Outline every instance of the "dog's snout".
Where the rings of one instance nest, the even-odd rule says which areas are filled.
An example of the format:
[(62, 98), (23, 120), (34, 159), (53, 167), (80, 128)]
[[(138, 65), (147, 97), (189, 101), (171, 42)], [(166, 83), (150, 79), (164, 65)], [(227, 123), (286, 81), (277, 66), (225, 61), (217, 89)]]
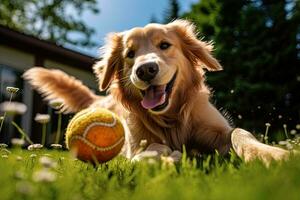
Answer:
[(155, 78), (156, 74), (158, 73), (159, 69), (158, 65), (154, 62), (151, 62), (143, 64), (142, 65), (138, 67), (136, 71), (136, 76), (137, 74), (138, 78), (144, 81), (150, 81)]

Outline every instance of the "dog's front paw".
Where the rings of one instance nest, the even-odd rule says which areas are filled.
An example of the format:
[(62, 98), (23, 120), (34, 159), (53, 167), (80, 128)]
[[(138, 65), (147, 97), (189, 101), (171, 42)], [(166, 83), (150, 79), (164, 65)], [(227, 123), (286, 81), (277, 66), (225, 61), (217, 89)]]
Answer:
[(135, 162), (149, 159), (153, 160), (157, 160), (161, 157), (159, 157), (159, 153), (156, 151), (144, 151), (142, 152), (137, 154), (130, 160), (133, 162)]
[(158, 161), (160, 159), (161, 155), (169, 156), (172, 152), (172, 150), (167, 146), (162, 144), (156, 143), (151, 143), (146, 149), (145, 151), (140, 152), (135, 155), (132, 159), (133, 163), (135, 161), (139, 161), (147, 159), (156, 160)]
[(289, 152), (285, 150), (280, 148), (267, 145), (262, 143), (255, 139), (255, 137), (250, 133), (242, 129), (240, 129), (236, 128), (232, 133), (231, 139), (232, 143), (232, 145), (236, 153), (247, 162), (257, 159), (258, 159), (262, 160), (268, 167), (272, 160), (274, 160), (278, 161), (287, 159), (290, 154)]
[(285, 160), (287, 159), (290, 153), (289, 152), (285, 150), (280, 148), (267, 145), (260, 143), (256, 143), (258, 144), (253, 144), (245, 145), (244, 150), (243, 156), (246, 162), (253, 161), (251, 160), (259, 159), (263, 161), (268, 167), (270, 163), (270, 162), (274, 160), (276, 161)]

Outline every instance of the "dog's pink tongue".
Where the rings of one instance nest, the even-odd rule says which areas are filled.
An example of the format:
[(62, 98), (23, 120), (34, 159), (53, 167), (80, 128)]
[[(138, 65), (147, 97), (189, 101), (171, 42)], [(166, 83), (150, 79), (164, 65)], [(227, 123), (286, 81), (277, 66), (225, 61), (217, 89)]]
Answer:
[(146, 91), (145, 89), (145, 94), (141, 102), (141, 105), (146, 109), (151, 109), (164, 103), (165, 102), (166, 94), (165, 92), (166, 86), (150, 86)]

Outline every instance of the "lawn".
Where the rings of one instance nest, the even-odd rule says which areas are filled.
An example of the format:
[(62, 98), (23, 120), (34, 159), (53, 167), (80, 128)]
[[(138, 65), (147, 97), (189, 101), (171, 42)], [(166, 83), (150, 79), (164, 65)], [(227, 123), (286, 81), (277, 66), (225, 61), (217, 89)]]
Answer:
[(258, 161), (246, 164), (240, 160), (233, 154), (227, 159), (217, 155), (192, 160), (184, 157), (178, 165), (172, 165), (162, 161), (158, 162), (150, 160), (137, 163), (133, 163), (120, 156), (106, 163), (96, 166), (76, 160), (68, 151), (46, 150), (40, 150), (30, 151), (22, 149), (9, 149), (10, 153), (2, 149), (0, 160), (0, 200), (13, 199), (61, 199), (65, 200), (74, 199), (150, 199), (208, 199), (300, 199), (300, 156), (292, 157), (289, 161), (282, 163), (274, 163), (268, 168)]

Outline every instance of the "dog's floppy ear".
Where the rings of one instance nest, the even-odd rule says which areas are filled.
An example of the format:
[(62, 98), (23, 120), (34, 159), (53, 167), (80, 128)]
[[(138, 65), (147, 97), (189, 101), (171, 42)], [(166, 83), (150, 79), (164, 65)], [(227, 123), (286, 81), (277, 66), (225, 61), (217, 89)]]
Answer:
[(101, 91), (106, 90), (112, 81), (119, 66), (122, 65), (122, 59), (123, 61), (122, 54), (122, 34), (120, 33), (110, 33), (107, 37), (107, 42), (105, 46), (100, 49), (102, 55), (102, 59), (99, 61), (93, 66), (94, 72), (97, 76), (99, 80), (99, 88)]
[(181, 47), (186, 57), (196, 66), (203, 65), (203, 63), (205, 68), (206, 68), (210, 71), (217, 71), (222, 70), (222, 68), (219, 62), (211, 55), (211, 51), (213, 50), (213, 46), (211, 42), (210, 43), (202, 41), (197, 39), (197, 35), (195, 30), (195, 26), (193, 24), (186, 20), (176, 20), (168, 24), (169, 27), (175, 31), (178, 35), (181, 41)]

